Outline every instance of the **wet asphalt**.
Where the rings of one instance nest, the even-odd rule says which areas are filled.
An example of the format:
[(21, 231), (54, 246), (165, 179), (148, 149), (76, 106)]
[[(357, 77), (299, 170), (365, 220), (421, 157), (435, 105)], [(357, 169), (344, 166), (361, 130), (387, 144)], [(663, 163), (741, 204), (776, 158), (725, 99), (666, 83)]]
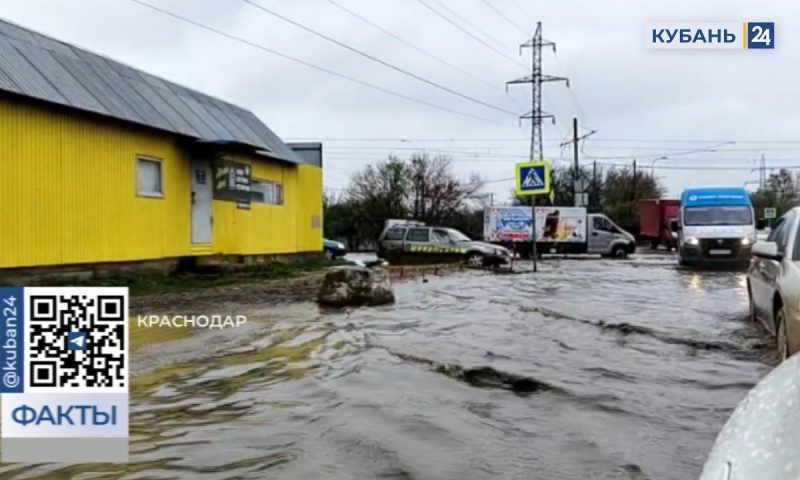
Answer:
[(251, 479), (301, 479), (398, 478), (409, 479), (692, 479), (698, 476), (718, 431), (741, 398), (770, 368), (775, 359), (771, 339), (747, 321), (746, 277), (741, 272), (681, 270), (675, 258), (664, 253), (638, 255), (628, 260), (548, 258), (541, 262), (539, 274), (528, 273), (530, 263), (517, 263), (518, 275), (471, 271), (395, 282), (396, 305), (374, 308), (322, 310), (312, 303), (273, 304), (250, 314), (246, 328), (204, 334), (143, 349), (132, 358), (131, 459), (129, 465), (3, 465), (0, 478)]

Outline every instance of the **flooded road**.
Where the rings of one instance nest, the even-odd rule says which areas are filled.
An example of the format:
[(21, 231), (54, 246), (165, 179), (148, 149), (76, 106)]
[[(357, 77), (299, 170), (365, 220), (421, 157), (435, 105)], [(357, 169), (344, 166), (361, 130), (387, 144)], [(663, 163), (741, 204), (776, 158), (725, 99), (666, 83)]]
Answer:
[(770, 369), (772, 342), (746, 321), (747, 299), (743, 273), (679, 271), (673, 256), (642, 255), (630, 261), (546, 259), (537, 274), (503, 275), (472, 271), (395, 283), (395, 306), (323, 312), (311, 303), (272, 306), (250, 313), (246, 328), (205, 333), (140, 349), (132, 357), (131, 462), (126, 466), (4, 465), (0, 471), (2, 478), (250, 479), (261, 478), (296, 479), (381, 478), (438, 479), (466, 478), (583, 479), (696, 479), (720, 427), (744, 394)]

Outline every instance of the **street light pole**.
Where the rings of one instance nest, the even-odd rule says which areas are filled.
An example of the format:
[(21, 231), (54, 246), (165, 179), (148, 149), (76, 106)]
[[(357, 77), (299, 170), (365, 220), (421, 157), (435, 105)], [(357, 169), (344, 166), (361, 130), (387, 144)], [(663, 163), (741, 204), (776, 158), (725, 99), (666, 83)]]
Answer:
[(655, 164), (660, 160), (664, 160), (668, 158), (666, 156), (662, 156), (652, 160), (651, 165), (651, 176), (654, 176), (654, 172)]

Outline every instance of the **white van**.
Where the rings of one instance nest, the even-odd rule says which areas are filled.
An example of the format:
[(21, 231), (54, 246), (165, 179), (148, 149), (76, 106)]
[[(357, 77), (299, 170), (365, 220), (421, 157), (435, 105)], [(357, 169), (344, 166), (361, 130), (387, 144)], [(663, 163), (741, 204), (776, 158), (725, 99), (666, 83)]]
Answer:
[(749, 263), (751, 246), (756, 241), (756, 220), (748, 193), (743, 187), (692, 187), (684, 190), (681, 198), (679, 248), (679, 261), (681, 266), (697, 266), (713, 264), (719, 264), (744, 267)]

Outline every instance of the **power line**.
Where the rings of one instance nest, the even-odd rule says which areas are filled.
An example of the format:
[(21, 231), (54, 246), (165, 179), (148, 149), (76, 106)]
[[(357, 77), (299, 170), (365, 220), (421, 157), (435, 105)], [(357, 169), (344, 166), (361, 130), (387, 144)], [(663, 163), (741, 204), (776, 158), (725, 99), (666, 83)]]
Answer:
[(303, 24), (256, 3), (251, 0), (240, 0), (243, 2), (257, 9), (329, 42), (370, 60), (376, 63), (446, 92), (472, 102), (507, 114), (516, 116), (515, 112), (506, 109), (492, 104), (458, 91), (386, 61), (343, 42), (309, 27)]
[[(575, 108), (578, 117), (582, 118), (582, 123), (586, 123), (588, 119), (584, 112), (579, 103), (576, 95), (573, 89), (567, 89), (568, 94), (572, 103)], [(568, 73), (564, 67), (562, 63), (558, 54), (554, 50), (554, 57), (560, 69), (564, 75), (568, 76)], [(590, 130), (594, 130), (594, 129), (587, 127)]]
[(527, 36), (531, 34), (531, 32), (527, 31), (517, 23), (513, 21), (498, 9), (494, 6), (487, 0), (480, 0), (484, 4), (499, 16), (522, 33), (522, 34)]
[(503, 90), (500, 86), (492, 82), (477, 76), (468, 71), (457, 66), (421, 47), (392, 32), (350, 9), (333, 0), (328, 0), (328, 2), (345, 12), (409, 47), (438, 62), (476, 81), (484, 84), (501, 91)]
[[(371, 158), (384, 155), (406, 155), (418, 153), (439, 154), (456, 159), (478, 159), (503, 161), (513, 159), (528, 159), (530, 155), (504, 153), (439, 149), (435, 148), (421, 149), (398, 149), (389, 147), (384, 149), (364, 150), (351, 150), (347, 149), (327, 151), (326, 158)], [(667, 160), (684, 163), (703, 163), (707, 166), (717, 166), (721, 164), (734, 162), (740, 165), (751, 165), (743, 168), (755, 168), (754, 158), (720, 158), (716, 159), (696, 158), (676, 158)], [(772, 162), (798, 162), (800, 158), (772, 158)], [(621, 164), (610, 162), (616, 165)]]
[(494, 124), (502, 125), (503, 123), (483, 117), (436, 104), (376, 85), (301, 59), (283, 53), (265, 46), (234, 35), (181, 15), (145, 2), (141, 0), (128, 0), (134, 3), (194, 26), (263, 51), (279, 57), (354, 83), (403, 99), (454, 114)]
[(451, 18), (435, 9), (424, 0), (416, 0), (435, 14), (480, 43), (494, 52), (506, 59), (521, 67), (526, 68), (526, 66), (517, 60), (498, 49), (484, 40), (478, 37), (470, 31), (451, 19)]
[[(669, 157), (680, 156), (695, 153), (717, 153), (716, 148), (724, 147), (724, 146), (736, 143), (731, 141), (713, 145), (675, 152), (667, 152), (659, 154), (651, 154), (648, 156), (657, 157), (656, 160), (666, 159)], [(601, 156), (585, 154), (588, 158), (595, 159), (610, 159), (641, 158), (643, 155), (631, 155), (609, 156)]]
[[(370, 142), (374, 141), (421, 142), (522, 142), (527, 143), (529, 139), (522, 137), (480, 137), (476, 136), (466, 137), (412, 137), (407, 137), (291, 137), (293, 141), (313, 140), (336, 141)], [(795, 144), (800, 145), (800, 140), (777, 139), (773, 140), (741, 140), (733, 138), (721, 139), (672, 139), (632, 138), (592, 137), (591, 143), (603, 142), (608, 143), (719, 143), (733, 142), (737, 145), (756, 144)], [(606, 146), (596, 146), (592, 148), (617, 148), (622, 149), (626, 147)], [(655, 149), (660, 147), (637, 147), (632, 148)], [(559, 143), (562, 141), (553, 139), (544, 141)], [(740, 149), (733, 148), (725, 150), (735, 151)], [(761, 148), (754, 147), (753, 150), (761, 151)], [(666, 148), (684, 148), (682, 147), (662, 147)]]
[(486, 38), (494, 43), (499, 48), (504, 48), (504, 43), (467, 19), (456, 11), (452, 9), (439, 0), (431, 0), (442, 9), (460, 21), (473, 30), (481, 34)]
[[(651, 169), (660, 170), (691, 171), (745, 171), (749, 172), (758, 169), (753, 167), (713, 166), (686, 166), (682, 167), (676, 166), (666, 166), (656, 165)], [(767, 170), (787, 169), (788, 170), (800, 169), (800, 165), (773, 165), (763, 167)], [(631, 164), (607, 163), (601, 162), (597, 162), (597, 165), (616, 167), (622, 167), (626, 168), (631, 167)]]
[(532, 16), (515, 0), (509, 0), (525, 17), (527, 17), (528, 21), (534, 22), (534, 20)]
[(643, 143), (711, 143), (734, 142), (737, 144), (750, 143), (800, 143), (800, 140), (759, 140), (755, 141), (745, 140), (738, 140), (730, 138), (726, 139), (682, 139), (668, 138), (664, 139), (644, 138), (625, 138), (599, 137), (592, 139), (592, 142), (620, 142)]
[[(403, 143), (424, 142), (491, 142), (495, 141), (504, 142), (515, 142), (517, 141), (526, 143), (530, 140), (523, 138), (479, 137), (458, 138), (438, 137), (321, 137), (291, 137), (288, 141), (312, 141), (337, 142), (341, 141), (364, 142), (399, 142)], [(558, 142), (555, 140), (545, 140), (547, 141)]]

